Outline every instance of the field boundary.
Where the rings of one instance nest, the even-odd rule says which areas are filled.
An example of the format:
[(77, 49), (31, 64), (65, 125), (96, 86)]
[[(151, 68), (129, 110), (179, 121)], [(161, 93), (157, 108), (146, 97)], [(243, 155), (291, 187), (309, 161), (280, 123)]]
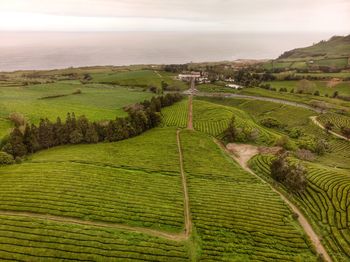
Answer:
[(257, 151), (252, 153), (249, 159), (246, 155), (244, 159), (243, 159), (233, 154), (224, 146), (221, 142), (214, 138), (214, 142), (242, 167), (246, 171), (253, 175), (265, 184), (267, 184), (274, 192), (278, 194), (281, 198), (289, 207), (292, 211), (298, 215), (298, 221), (304, 231), (311, 241), (317, 252), (317, 253), (322, 254), (326, 262), (331, 262), (332, 260), (325, 248), (321, 242), (320, 237), (316, 233), (304, 215), (297, 206), (292, 203), (287, 197), (276, 188), (262, 178), (251, 170), (248, 165), (248, 160), (252, 157), (257, 154)]

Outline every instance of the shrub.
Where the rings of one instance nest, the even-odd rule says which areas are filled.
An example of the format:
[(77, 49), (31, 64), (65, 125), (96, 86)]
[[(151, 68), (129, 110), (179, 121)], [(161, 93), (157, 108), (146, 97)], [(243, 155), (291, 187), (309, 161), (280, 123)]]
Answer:
[(270, 128), (281, 128), (282, 126), (282, 124), (276, 119), (270, 117), (268, 118), (263, 119), (259, 122), (264, 126)]
[(314, 96), (320, 96), (320, 93), (317, 89), (314, 93)]
[(275, 141), (275, 146), (278, 146), (284, 148), (286, 150), (292, 150), (293, 148), (293, 147), (288, 137), (286, 136), (282, 136)]
[(14, 161), (13, 156), (5, 152), (0, 151), (0, 166), (3, 165), (9, 165), (14, 163)]
[(301, 137), (303, 135), (303, 131), (300, 129), (296, 127), (292, 128), (289, 132), (289, 136), (292, 138), (296, 138), (294, 139)]
[(350, 128), (348, 127), (342, 126), (341, 129), (341, 133), (348, 139), (350, 139)]
[(78, 94), (82, 94), (82, 90), (79, 88), (78, 88), (71, 94), (75, 94), (73, 95)]

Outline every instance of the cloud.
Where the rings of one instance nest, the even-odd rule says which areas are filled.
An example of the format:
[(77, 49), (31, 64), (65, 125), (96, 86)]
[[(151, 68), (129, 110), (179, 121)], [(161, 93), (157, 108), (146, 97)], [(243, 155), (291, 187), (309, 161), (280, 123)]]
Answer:
[(144, 31), (148, 30), (155, 31), (169, 30), (176, 31), (189, 31), (193, 30), (200, 31), (253, 31), (257, 32), (270, 31), (331, 31), (348, 33), (350, 25), (350, 1), (344, 0), (282, 0), (166, 0), (52, 0), (48, 1), (38, 0), (0, 0), (0, 29), (7, 30), (21, 29), (26, 30), (73, 30), (139, 30)]

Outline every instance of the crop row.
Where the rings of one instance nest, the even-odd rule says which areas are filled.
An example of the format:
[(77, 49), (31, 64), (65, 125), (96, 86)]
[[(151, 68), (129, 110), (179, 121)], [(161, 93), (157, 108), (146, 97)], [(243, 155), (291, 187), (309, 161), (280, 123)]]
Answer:
[(188, 261), (188, 256), (184, 244), (160, 239), (155, 237), (151, 237), (136, 233), (126, 233), (118, 230), (94, 227), (89, 227), (77, 225), (71, 225), (35, 219), (0, 216), (0, 254), (1, 260), (32, 261), (33, 259), (37, 260), (54, 261), (60, 260), (83, 261), (172, 261)]
[[(307, 177), (308, 181), (308, 186), (305, 192), (298, 194), (297, 199), (315, 222), (322, 227), (327, 245), (331, 249), (335, 259), (341, 261), (350, 260), (350, 179), (348, 175), (336, 170), (327, 168), (323, 168), (318, 165), (313, 164), (309, 164)], [(258, 172), (266, 176), (270, 175), (268, 166), (271, 160), (271, 156), (260, 156), (255, 157), (252, 161), (253, 168)]]
[[(188, 180), (191, 209), (193, 222), (197, 233), (201, 239), (201, 248), (200, 261), (228, 261), (232, 260), (243, 261), (290, 261), (298, 259), (302, 261), (311, 261), (315, 259), (310, 249), (308, 242), (301, 233), (301, 229), (295, 225), (289, 209), (278, 196), (259, 180), (237, 166), (232, 160), (225, 156), (219, 147), (207, 135), (198, 133), (182, 132), (181, 137), (184, 156), (184, 165)], [(206, 166), (207, 171), (203, 172)], [(199, 177), (198, 172), (202, 173)]]
[(183, 200), (180, 175), (167, 175), (156, 173), (148, 173), (140, 171), (131, 171), (123, 169), (96, 167), (90, 166), (87, 170), (86, 165), (72, 163), (30, 163), (17, 166), (12, 166), (0, 169), (1, 182), (0, 187), (0, 209), (26, 211), (91, 219), (95, 220), (136, 225), (181, 231), (183, 227)]
[(163, 123), (167, 126), (171, 126), (184, 128), (187, 126), (188, 120), (188, 101), (189, 100), (185, 99), (181, 101), (172, 106), (164, 108), (162, 111), (163, 119)]
[(318, 117), (318, 120), (324, 125), (329, 122), (333, 124), (336, 129), (337, 133), (342, 127), (350, 127), (350, 117), (334, 113), (325, 113), (327, 114), (323, 114)]

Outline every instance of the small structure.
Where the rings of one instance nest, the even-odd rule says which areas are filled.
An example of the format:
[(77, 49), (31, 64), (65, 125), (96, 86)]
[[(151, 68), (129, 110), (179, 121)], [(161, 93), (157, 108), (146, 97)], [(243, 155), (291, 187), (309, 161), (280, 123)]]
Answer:
[(192, 73), (183, 74), (179, 74), (178, 77), (179, 80), (184, 81), (190, 82), (193, 78), (196, 78), (197, 79), (201, 77), (201, 73), (199, 72), (190, 72)]
[(235, 89), (242, 89), (242, 86), (240, 86), (236, 84), (227, 84), (226, 87), (229, 87)]

